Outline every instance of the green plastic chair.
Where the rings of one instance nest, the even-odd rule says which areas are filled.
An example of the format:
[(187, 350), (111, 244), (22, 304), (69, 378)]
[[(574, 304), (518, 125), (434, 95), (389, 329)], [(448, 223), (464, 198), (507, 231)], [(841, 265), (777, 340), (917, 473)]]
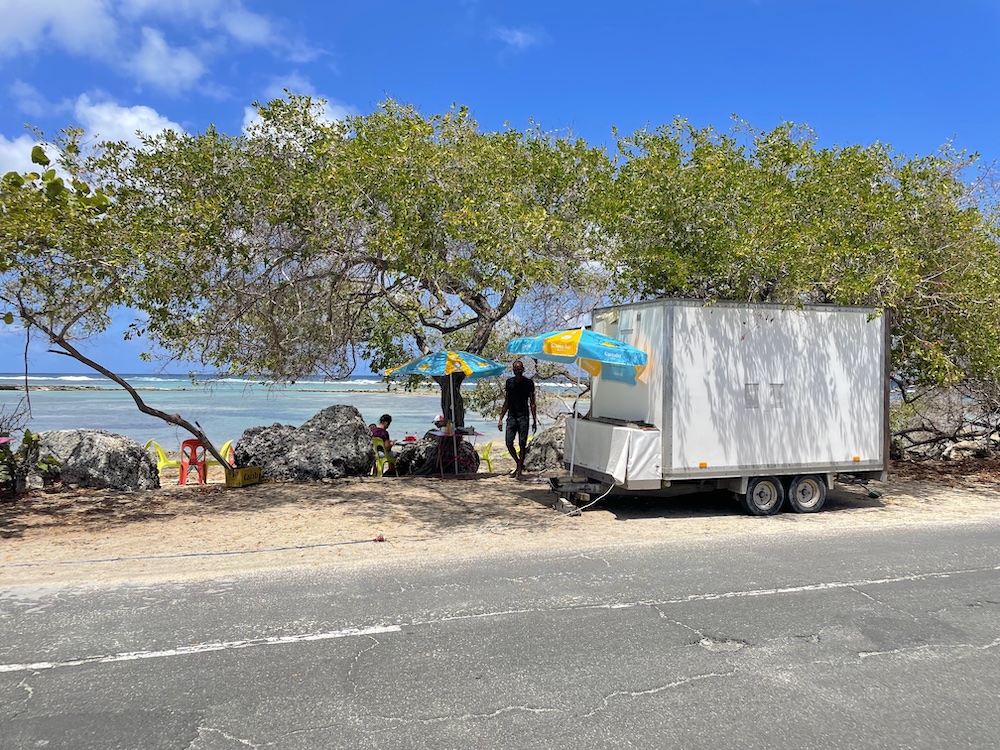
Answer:
[(148, 450), (152, 449), (155, 453), (157, 461), (157, 470), (160, 474), (164, 468), (175, 468), (180, 469), (181, 464), (179, 460), (173, 460), (168, 457), (163, 449), (156, 441), (152, 439), (146, 442), (145, 447)]
[(481, 461), (485, 462), (490, 473), (494, 471), (491, 459), (491, 452), (493, 445), (493, 440), (483, 446), (480, 457)]
[(388, 470), (395, 475), (396, 469), (396, 459), (387, 448), (383, 439), (376, 437), (372, 437), (372, 440), (375, 453), (375, 462), (373, 466), (373, 474), (378, 477), (383, 477)]

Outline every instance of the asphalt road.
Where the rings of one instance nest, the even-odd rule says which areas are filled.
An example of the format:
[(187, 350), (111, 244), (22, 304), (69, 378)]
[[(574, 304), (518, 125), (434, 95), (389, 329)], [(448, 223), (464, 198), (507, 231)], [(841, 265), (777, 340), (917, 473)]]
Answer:
[(12, 589), (0, 593), (0, 748), (519, 748), (906, 748), (997, 748), (1000, 742), (1000, 525), (990, 524), (823, 534), (756, 537), (754, 524), (776, 521), (748, 518), (747, 533), (726, 540), (682, 541), (580, 554), (553, 554), (347, 573), (329, 567), (302, 575), (107, 589)]

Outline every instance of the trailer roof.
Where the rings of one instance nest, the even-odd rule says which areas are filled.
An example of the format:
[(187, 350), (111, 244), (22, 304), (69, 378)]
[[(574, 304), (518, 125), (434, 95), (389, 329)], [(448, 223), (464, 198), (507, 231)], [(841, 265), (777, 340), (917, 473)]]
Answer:
[(763, 302), (744, 302), (736, 300), (706, 300), (683, 298), (659, 298), (655, 299), (595, 307), (593, 313), (624, 308), (652, 306), (690, 307), (732, 307), (762, 309), (795, 310), (836, 311), (845, 311), (874, 313), (879, 312), (877, 308), (869, 306), (850, 306), (812, 303), (808, 304), (794, 304)]

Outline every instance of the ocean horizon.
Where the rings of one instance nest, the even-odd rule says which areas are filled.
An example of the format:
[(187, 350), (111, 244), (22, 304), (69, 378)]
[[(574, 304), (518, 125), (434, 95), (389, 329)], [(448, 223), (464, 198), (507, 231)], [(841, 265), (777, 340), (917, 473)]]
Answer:
[[(266, 381), (236, 378), (207, 374), (196, 374), (193, 382), (191, 374), (149, 373), (119, 374), (133, 387), (147, 389), (162, 389), (197, 388), (225, 385), (275, 387)], [(116, 383), (97, 373), (33, 373), (27, 375), (28, 384), (33, 387), (77, 387), (121, 389)], [(374, 374), (353, 376), (344, 380), (302, 379), (293, 384), (280, 387), (292, 390), (314, 388), (325, 390), (341, 390), (383, 388), (387, 385), (382, 378)], [(0, 385), (24, 386), (25, 377), (23, 373), (0, 373)]]
[[(239, 438), (248, 427), (285, 424), (297, 427), (321, 410), (336, 403), (356, 406), (367, 423), (375, 423), (383, 413), (393, 416), (390, 434), (397, 441), (408, 435), (420, 436), (433, 427), (433, 420), (441, 411), (440, 390), (428, 380), (426, 389), (407, 391), (395, 383), (387, 391), (387, 383), (376, 375), (356, 376), (342, 380), (302, 379), (291, 385), (276, 386), (256, 381), (200, 375), (196, 383), (186, 374), (143, 373), (122, 375), (150, 407), (197, 422), (216, 446)], [(28, 378), (31, 415), (25, 426), (33, 432), (69, 429), (99, 429), (127, 436), (142, 444), (153, 438), (167, 450), (178, 450), (181, 442), (191, 436), (187, 431), (141, 412), (127, 391), (99, 374), (61, 373), (29, 373)], [(5, 415), (14, 410), (24, 396), (24, 373), (0, 373), (0, 407)], [(495, 420), (467, 410), (466, 426), (486, 435), (478, 440), (482, 442), (502, 437)], [(569, 393), (568, 411), (572, 403), (572, 395), (565, 387), (540, 382), (539, 387), (555, 394)], [(551, 422), (540, 415), (540, 429)]]

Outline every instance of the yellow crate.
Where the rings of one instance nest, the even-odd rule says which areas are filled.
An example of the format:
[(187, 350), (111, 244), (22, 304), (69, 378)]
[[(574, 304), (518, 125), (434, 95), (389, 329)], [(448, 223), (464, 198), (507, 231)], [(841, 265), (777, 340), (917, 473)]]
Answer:
[(237, 488), (253, 484), (258, 484), (261, 480), (261, 467), (257, 466), (251, 466), (247, 467), (225, 469), (226, 481), (226, 486)]

